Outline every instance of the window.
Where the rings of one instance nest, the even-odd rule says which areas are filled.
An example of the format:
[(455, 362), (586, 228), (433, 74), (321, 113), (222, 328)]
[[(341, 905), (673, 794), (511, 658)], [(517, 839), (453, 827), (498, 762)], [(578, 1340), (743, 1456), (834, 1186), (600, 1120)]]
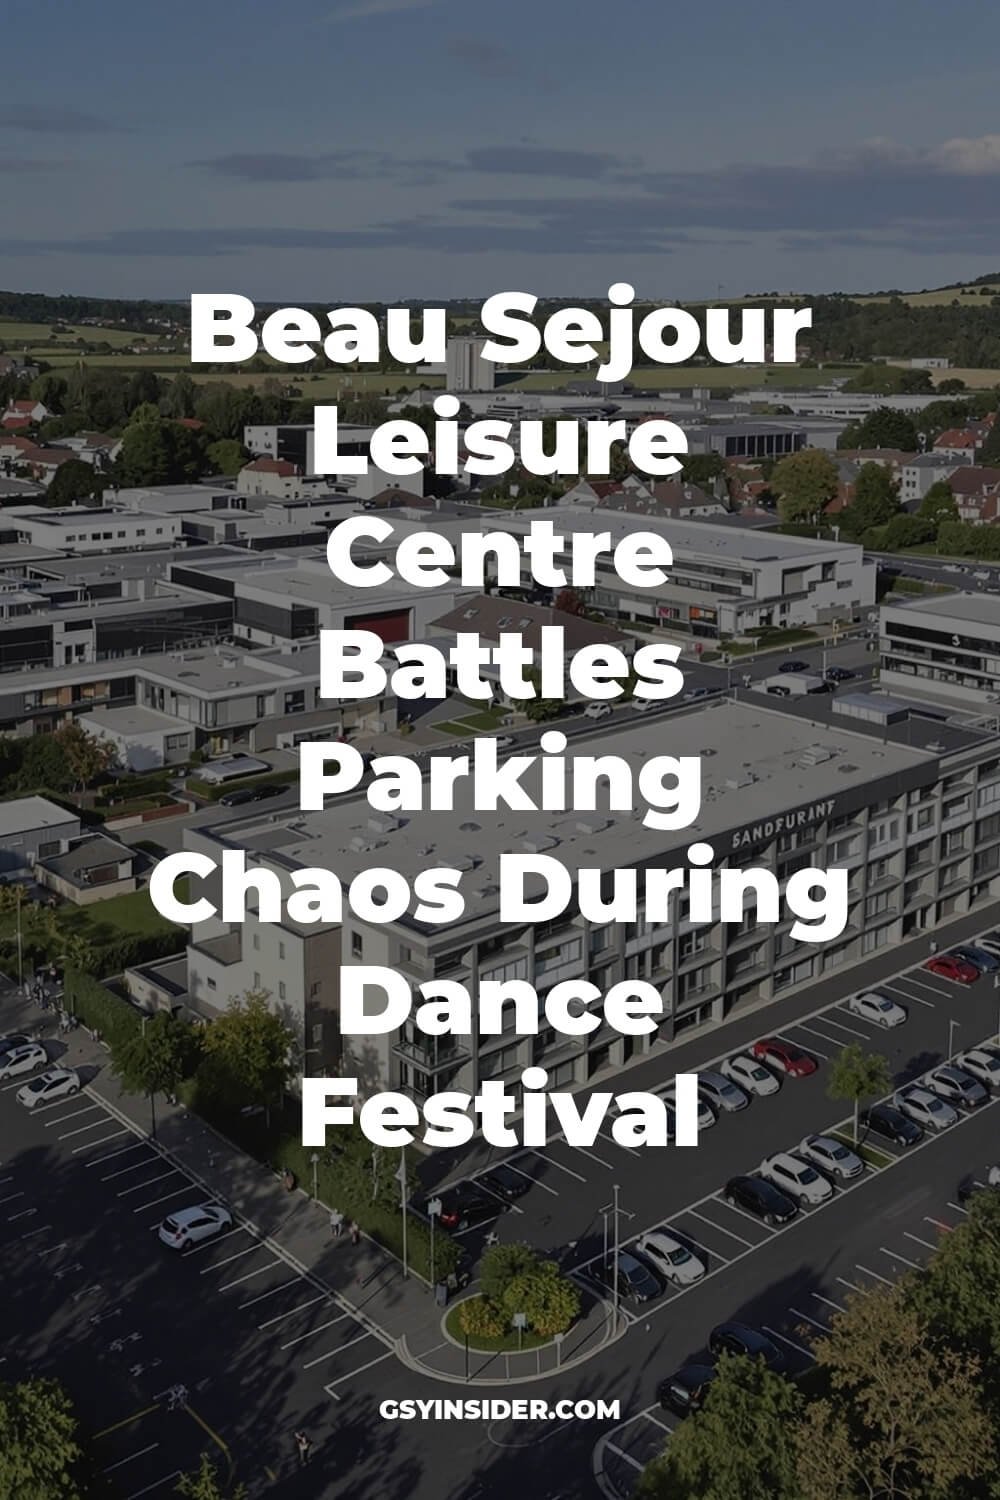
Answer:
[(279, 959), (284, 961), (286, 957), (286, 953), (285, 946), (284, 942), (279, 942)]
[(259, 991), (261, 988), (261, 976), (259, 972), (255, 971), (253, 975), (253, 987), (255, 991)]
[(216, 981), (214, 978), (208, 977), (207, 980), (207, 986), (210, 991), (215, 991), (217, 987)]
[(323, 1040), (323, 1022), (313, 1023), (312, 1030), (312, 1041), (314, 1045), (320, 1045)]
[(322, 987), (322, 981), (317, 981), (312, 983), (310, 990), (310, 998), (314, 998), (320, 994)]
[(401, 944), (399, 947), (399, 962), (404, 963), (411, 963), (413, 958), (412, 950), (409, 946)]
[(891, 909), (890, 897), (892, 893), (887, 890), (874, 895), (867, 900), (865, 906), (865, 916), (866, 920), (888, 913)]
[(279, 982), (278, 990), (279, 1000), (285, 1001), (286, 997), (286, 984), (283, 982)]
[(359, 960), (363, 957), (363, 940), (362, 935), (356, 932), (351, 932), (351, 957)]
[(260, 937), (259, 933), (254, 933), (252, 940), (253, 949), (256, 951), (260, 951)]

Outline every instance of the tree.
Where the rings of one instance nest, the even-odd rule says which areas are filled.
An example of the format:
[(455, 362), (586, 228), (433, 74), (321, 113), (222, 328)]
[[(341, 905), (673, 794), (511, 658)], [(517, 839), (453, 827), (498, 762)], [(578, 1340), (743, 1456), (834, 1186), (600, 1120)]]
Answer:
[(540, 1261), (531, 1269), (511, 1278), (503, 1293), (501, 1302), (510, 1319), (522, 1311), (526, 1316), (529, 1327), (538, 1335), (549, 1336), (565, 1332), (579, 1313), (581, 1302), (580, 1293), (576, 1284), (563, 1275), (554, 1261)]
[(682, 459), (683, 467), (681, 477), (684, 482), (711, 488), (712, 482), (727, 471), (724, 458), (715, 452), (705, 454), (691, 454)]
[(916, 424), (906, 413), (880, 406), (859, 423), (850, 423), (838, 440), (838, 448), (844, 449), (863, 448), (893, 448), (912, 453), (918, 449), (918, 436)]
[(843, 1048), (832, 1060), (826, 1094), (833, 1100), (852, 1102), (854, 1109), (854, 1143), (858, 1142), (858, 1112), (861, 1098), (877, 1098), (887, 1093), (891, 1086), (891, 1072), (887, 1060), (880, 1054), (865, 1053), (857, 1042)]
[(69, 720), (55, 731), (52, 737), (63, 756), (74, 785), (82, 792), (100, 775), (106, 773), (117, 761), (117, 751), (114, 743), (89, 733), (76, 720)]
[(892, 517), (884, 529), (882, 540), (882, 549), (890, 551), (897, 551), (921, 545), (934, 539), (934, 527), (930, 521), (902, 512)]
[(932, 484), (920, 504), (917, 516), (931, 525), (935, 536), (943, 522), (959, 520), (958, 508), (952, 490), (946, 480), (940, 480)]
[(663, 1453), (646, 1468), (637, 1491), (637, 1500), (798, 1500), (796, 1430), (804, 1404), (801, 1392), (789, 1378), (772, 1372), (762, 1360), (724, 1354), (719, 1359), (716, 1377), (708, 1389), (703, 1408), (677, 1427)]
[(538, 1266), (540, 1257), (538, 1252), (525, 1243), (515, 1242), (488, 1247), (483, 1253), (480, 1263), (480, 1286), (484, 1296), (496, 1301), (501, 1301), (507, 1288), (513, 1280), (532, 1271)]
[(525, 672), (525, 680), (531, 684), (537, 696), (523, 701), (523, 710), (527, 718), (533, 722), (543, 722), (557, 718), (564, 712), (566, 705), (564, 699), (549, 699), (538, 696), (541, 684), (541, 675), (537, 669), (531, 668)]
[(83, 1493), (75, 1472), (83, 1453), (76, 1439), (78, 1424), (69, 1396), (56, 1380), (33, 1378), (14, 1384), (0, 1383), (0, 1493), (9, 1500), (79, 1500)]
[(217, 1469), (206, 1452), (201, 1455), (200, 1468), (196, 1471), (182, 1474), (175, 1488), (175, 1493), (189, 1500), (246, 1500), (246, 1488), (241, 1482), (231, 1489), (220, 1480)]
[(161, 391), (161, 383), (155, 372), (147, 368), (140, 368), (133, 373), (129, 385), (128, 398), (129, 408), (133, 410), (147, 403), (154, 404), (158, 402)]
[(70, 790), (74, 783), (73, 774), (56, 734), (34, 735), (26, 741), (19, 769), (16, 775), (16, 789), (21, 791), (48, 790), (58, 792)]
[(221, 439), (207, 446), (205, 456), (213, 472), (228, 476), (236, 476), (248, 461), (249, 453), (242, 443), (234, 439)]
[(879, 462), (868, 462), (861, 466), (856, 479), (854, 500), (848, 512), (851, 527), (857, 536), (870, 528), (886, 524), (899, 511), (898, 486), (892, 479), (888, 469)]
[(165, 417), (175, 420), (193, 417), (197, 388), (190, 375), (183, 371), (170, 381), (159, 397), (160, 409)]
[(924, 1319), (908, 1305), (904, 1286), (878, 1286), (863, 1295), (848, 1297), (845, 1311), (834, 1316), (830, 1333), (814, 1345), (817, 1363), (829, 1380), (829, 1395), (811, 1402), (796, 1430), (800, 1500), (939, 1500), (958, 1494), (959, 1481), (977, 1482), (990, 1473), (993, 1465), (992, 1435), (979, 1387), (981, 1372), (976, 1358), (936, 1345), (929, 1349), (930, 1331)]
[(950, 395), (965, 391), (967, 387), (964, 380), (957, 378), (948, 378), (938, 383), (937, 388), (938, 392), (943, 395)]
[(555, 610), (571, 616), (582, 616), (585, 612), (585, 606), (582, 598), (576, 590), (571, 588), (564, 588), (555, 597), (554, 606)]
[(152, 1135), (156, 1135), (155, 1094), (174, 1094), (181, 1082), (193, 1072), (199, 1049), (199, 1037), (190, 1024), (182, 1021), (164, 1010), (143, 1021), (141, 1032), (126, 1036), (112, 1052), (112, 1070), (120, 1080), (126, 1092), (146, 1095), (150, 1100)]
[(970, 1351), (980, 1358), (995, 1417), (1000, 1415), (1000, 1193), (992, 1189), (972, 1193), (964, 1221), (939, 1239), (937, 1249), (925, 1268), (906, 1282), (908, 1303), (938, 1336), (957, 1348)]
[(154, 486), (170, 483), (172, 459), (167, 434), (167, 424), (162, 421), (154, 408), (155, 420), (145, 419), (140, 414), (147, 411), (148, 407), (140, 407), (124, 432), (116, 465), (116, 479), (121, 486)]
[(801, 522), (816, 522), (838, 491), (838, 473), (836, 464), (829, 454), (819, 449), (804, 449), (782, 459), (775, 467), (771, 481), (771, 488), (778, 497), (780, 518), (787, 524)]
[(71, 505), (81, 500), (94, 499), (95, 491), (102, 489), (98, 473), (92, 465), (78, 459), (70, 459), (59, 467), (46, 491), (44, 500), (47, 505), (58, 507)]
[(295, 1035), (282, 1018), (268, 1006), (268, 994), (264, 991), (248, 991), (244, 996), (232, 998), (226, 1010), (214, 1020), (205, 1035), (203, 1061), (198, 1071), (198, 1078), (219, 1101), (231, 1106), (253, 1103), (269, 1108), (281, 1095), (294, 1071)]

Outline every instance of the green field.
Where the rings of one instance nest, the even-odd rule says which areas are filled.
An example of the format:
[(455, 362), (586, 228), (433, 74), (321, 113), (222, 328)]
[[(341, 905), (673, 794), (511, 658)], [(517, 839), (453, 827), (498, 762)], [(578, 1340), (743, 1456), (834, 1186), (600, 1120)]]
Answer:
[(76, 339), (80, 338), (93, 343), (106, 342), (114, 348), (121, 347), (143, 340), (154, 344), (162, 338), (168, 342), (167, 334), (142, 334), (119, 328), (91, 326), (61, 325), (65, 330), (56, 335), (50, 331), (54, 325), (43, 323), (34, 323), (0, 318), (0, 342), (9, 345), (14, 343), (25, 344), (34, 349), (53, 348), (62, 345), (70, 348)]

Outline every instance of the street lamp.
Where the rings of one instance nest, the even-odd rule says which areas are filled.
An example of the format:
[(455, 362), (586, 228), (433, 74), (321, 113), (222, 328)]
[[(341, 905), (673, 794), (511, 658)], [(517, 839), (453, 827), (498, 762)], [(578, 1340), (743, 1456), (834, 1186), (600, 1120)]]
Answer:
[(629, 1220), (635, 1216), (621, 1209), (619, 1205), (620, 1185), (613, 1184), (613, 1202), (599, 1210), (605, 1217), (605, 1264), (607, 1260), (607, 1225), (608, 1215), (612, 1216), (614, 1226), (613, 1243), (612, 1291), (614, 1314), (614, 1324), (616, 1331), (618, 1327), (620, 1302), (619, 1273), (620, 1219), (623, 1213)]
[(953, 1041), (955, 1029), (959, 1027), (961, 1023), (954, 1019), (949, 1019), (949, 1028), (948, 1051), (947, 1055), (949, 1059), (954, 1055), (954, 1043)]
[(407, 1244), (407, 1217), (406, 1148), (405, 1144), (401, 1149), (401, 1163), (396, 1175), (401, 1187), (402, 1241), (402, 1274), (404, 1279), (408, 1279), (409, 1274)]
[(311, 1155), (310, 1159), (312, 1167), (313, 1189), (313, 1197), (314, 1203), (318, 1198), (318, 1166), (320, 1159), (319, 1153), (314, 1151)]
[(435, 1221), (442, 1211), (443, 1204), (440, 1197), (434, 1197), (427, 1204), (427, 1212), (430, 1223), (430, 1275), (431, 1291), (433, 1296), (435, 1284)]

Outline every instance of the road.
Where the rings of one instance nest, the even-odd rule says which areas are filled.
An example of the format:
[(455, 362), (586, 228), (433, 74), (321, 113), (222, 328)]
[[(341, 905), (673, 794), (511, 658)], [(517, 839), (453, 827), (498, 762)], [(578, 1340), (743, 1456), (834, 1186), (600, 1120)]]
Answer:
[[(319, 1500), (370, 1494), (410, 1500), (466, 1500), (521, 1488), (540, 1499), (592, 1494), (595, 1463), (608, 1492), (624, 1493), (673, 1420), (654, 1409), (656, 1382), (702, 1347), (712, 1324), (737, 1314), (772, 1328), (795, 1369), (810, 1358), (809, 1345), (852, 1286), (877, 1283), (929, 1255), (943, 1224), (959, 1222), (958, 1183), (969, 1175), (982, 1179), (996, 1149), (993, 1106), (838, 1192), (830, 1203), (775, 1231), (726, 1206), (718, 1194), (727, 1177), (837, 1121), (848, 1111), (825, 1096), (827, 1066), (838, 1047), (855, 1040), (887, 1055), (897, 1081), (916, 1076), (947, 1053), (997, 1033), (999, 993), (986, 978), (966, 989), (883, 955), (879, 964), (730, 1023), (638, 1065), (628, 1076), (629, 1088), (657, 1088), (677, 1071), (706, 1067), (769, 1029), (808, 1049), (821, 1065), (812, 1079), (786, 1079), (779, 1092), (704, 1131), (698, 1149), (667, 1156), (622, 1150), (603, 1132), (583, 1151), (553, 1140), (544, 1151), (512, 1152), (507, 1159), (532, 1182), (525, 1196), (496, 1222), (501, 1239), (523, 1238), (558, 1256), (583, 1280), (603, 1245), (605, 1207), (620, 1184), (622, 1242), (666, 1221), (707, 1256), (709, 1275), (695, 1287), (622, 1314), (622, 1336), (586, 1365), (502, 1394), (620, 1400), (622, 1423), (379, 1422), (381, 1400), (483, 1393), (431, 1380), (404, 1367), (381, 1336), (238, 1222), (225, 1237), (180, 1258), (158, 1243), (154, 1230), (165, 1212), (200, 1201), (199, 1190), (88, 1091), (30, 1113), (15, 1102), (16, 1084), (0, 1084), (0, 1245), (5, 1283), (4, 1379), (34, 1369), (65, 1378), (92, 1433), (108, 1494), (126, 1500), (170, 1495), (177, 1475), (207, 1451), (248, 1483), (252, 1497), (273, 1492)], [(861, 982), (889, 989), (909, 1011), (906, 1025), (885, 1033), (845, 1009), (843, 1000)], [(308, 1474), (296, 1469), (292, 1435), (301, 1426), (316, 1444)], [(429, 1303), (427, 1348), (443, 1337)], [(982, 917), (959, 924), (963, 934), (988, 925)], [(463, 1235), (474, 1254), (485, 1231)], [(482, 1165), (457, 1163), (448, 1180)]]

